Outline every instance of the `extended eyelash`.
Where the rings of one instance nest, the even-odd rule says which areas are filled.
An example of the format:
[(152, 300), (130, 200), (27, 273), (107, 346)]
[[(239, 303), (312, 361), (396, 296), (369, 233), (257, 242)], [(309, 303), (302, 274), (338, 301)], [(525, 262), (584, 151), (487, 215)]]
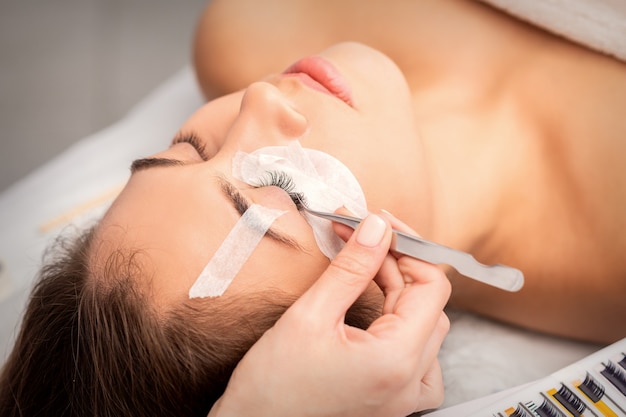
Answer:
[(259, 180), (257, 188), (263, 187), (274, 186), (281, 188), (287, 193), (296, 206), (299, 211), (302, 210), (305, 203), (305, 196), (300, 192), (295, 191), (295, 184), (292, 177), (286, 173), (281, 171), (267, 171)]
[(172, 140), (172, 145), (180, 143), (188, 143), (197, 151), (201, 158), (205, 161), (210, 158), (206, 152), (206, 148), (204, 143), (200, 139), (196, 133), (180, 133)]

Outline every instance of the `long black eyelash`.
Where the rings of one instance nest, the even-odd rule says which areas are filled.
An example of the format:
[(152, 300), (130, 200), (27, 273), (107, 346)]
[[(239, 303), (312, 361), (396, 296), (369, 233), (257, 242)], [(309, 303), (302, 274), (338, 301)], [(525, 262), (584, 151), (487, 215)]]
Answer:
[(546, 400), (544, 400), (540, 406), (534, 411), (542, 417), (560, 417), (563, 415), (556, 408), (553, 404)]
[(519, 404), (512, 414), (511, 413), (509, 417), (532, 417), (531, 414), (530, 414), (523, 409)]
[(292, 177), (286, 173), (281, 171), (268, 171), (259, 180), (257, 187), (262, 187), (275, 186), (284, 190), (290, 197), (296, 206), (298, 210), (302, 210), (306, 203), (305, 204), (306, 199), (303, 193), (295, 191), (295, 184)]
[(579, 389), (585, 393), (591, 400), (594, 404), (603, 398), (605, 391), (604, 387), (598, 382), (587, 372), (585, 379), (579, 387)]
[(555, 395), (554, 393), (554, 398), (565, 407), (568, 411), (574, 415), (578, 415), (583, 414), (587, 407), (569, 388), (562, 384), (561, 387)]
[(607, 364), (605, 364), (605, 369), (601, 371), (601, 374), (611, 382), (622, 394), (626, 395), (626, 372), (621, 370), (616, 364), (609, 360)]
[(194, 147), (194, 148), (205, 162), (207, 160), (210, 158), (206, 152), (206, 148), (204, 143), (202, 142), (197, 134), (193, 132), (178, 133), (172, 141), (172, 145), (180, 143), (187, 143)]

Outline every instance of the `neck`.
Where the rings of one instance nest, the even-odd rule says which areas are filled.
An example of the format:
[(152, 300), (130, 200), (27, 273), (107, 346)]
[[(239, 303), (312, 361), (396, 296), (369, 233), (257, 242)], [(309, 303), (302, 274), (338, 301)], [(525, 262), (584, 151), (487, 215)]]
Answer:
[(519, 147), (520, 142), (510, 133), (513, 129), (511, 124), (518, 120), (514, 114), (504, 106), (489, 106), (489, 110), (483, 109), (445, 107), (436, 114), (420, 112), (422, 108), (432, 108), (427, 101), (415, 106), (424, 145), (425, 159), (429, 161), (428, 175), (432, 197), (431, 235), (425, 237), (454, 248), (472, 253), (485, 262), (489, 261), (490, 256), (505, 240), (507, 221), (512, 212), (511, 198), (519, 167), (523, 160), (525, 151)]

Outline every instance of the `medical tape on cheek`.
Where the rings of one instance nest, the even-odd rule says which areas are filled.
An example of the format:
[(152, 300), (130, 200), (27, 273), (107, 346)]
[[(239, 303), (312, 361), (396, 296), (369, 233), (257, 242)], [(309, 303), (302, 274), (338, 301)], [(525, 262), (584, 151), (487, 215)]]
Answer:
[(238, 221), (203, 270), (189, 291), (189, 298), (219, 297), (224, 293), (274, 221), (287, 212), (264, 207), (257, 204), (252, 204)]

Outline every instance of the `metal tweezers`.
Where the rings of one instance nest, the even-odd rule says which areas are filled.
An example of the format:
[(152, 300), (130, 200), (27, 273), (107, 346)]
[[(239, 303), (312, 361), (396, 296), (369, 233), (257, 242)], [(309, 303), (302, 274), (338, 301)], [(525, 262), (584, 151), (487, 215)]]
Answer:
[[(524, 277), (522, 272), (515, 268), (499, 264), (493, 265), (485, 265), (479, 262), (470, 254), (441, 245), (394, 229), (391, 250), (433, 264), (446, 264), (451, 266), (464, 276), (504, 290), (514, 292), (520, 290), (524, 283)], [(357, 218), (333, 213), (315, 211), (303, 205), (303, 209), (310, 214), (342, 224), (355, 229), (362, 220)]]

